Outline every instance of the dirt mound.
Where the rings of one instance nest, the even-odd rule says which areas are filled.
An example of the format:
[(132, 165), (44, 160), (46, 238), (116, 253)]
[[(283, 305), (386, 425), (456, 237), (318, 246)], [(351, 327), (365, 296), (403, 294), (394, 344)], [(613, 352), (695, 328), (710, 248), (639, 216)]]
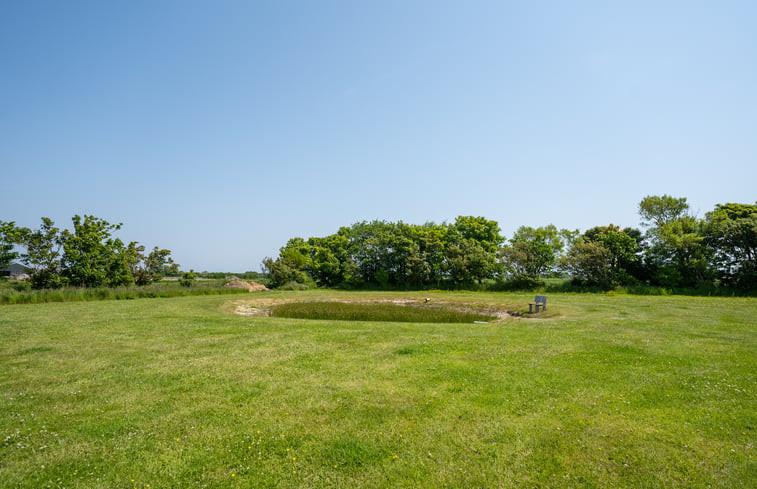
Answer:
[(224, 286), (225, 288), (236, 289), (242, 289), (246, 290), (250, 292), (265, 291), (269, 289), (263, 285), (253, 281), (246, 281), (239, 278), (235, 276), (226, 277), (226, 283)]

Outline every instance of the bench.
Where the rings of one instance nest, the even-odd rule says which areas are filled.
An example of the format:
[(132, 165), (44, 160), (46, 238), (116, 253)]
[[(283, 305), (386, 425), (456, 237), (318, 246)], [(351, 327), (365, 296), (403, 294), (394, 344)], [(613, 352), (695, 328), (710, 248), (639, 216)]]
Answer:
[(546, 296), (536, 295), (533, 303), (529, 303), (529, 313), (534, 312), (534, 307), (536, 312), (538, 314), (540, 306), (542, 311), (546, 310), (546, 303), (547, 299)]

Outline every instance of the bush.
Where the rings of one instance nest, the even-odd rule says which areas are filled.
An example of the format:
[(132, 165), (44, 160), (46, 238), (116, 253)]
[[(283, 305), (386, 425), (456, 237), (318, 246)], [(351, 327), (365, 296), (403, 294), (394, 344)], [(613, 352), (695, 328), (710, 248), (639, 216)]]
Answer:
[(185, 272), (179, 280), (179, 284), (182, 286), (187, 287), (191, 287), (193, 284), (197, 276), (192, 269), (188, 272)]
[(290, 281), (278, 287), (278, 290), (283, 290), (298, 291), (307, 290), (312, 287), (308, 284), (295, 281)]

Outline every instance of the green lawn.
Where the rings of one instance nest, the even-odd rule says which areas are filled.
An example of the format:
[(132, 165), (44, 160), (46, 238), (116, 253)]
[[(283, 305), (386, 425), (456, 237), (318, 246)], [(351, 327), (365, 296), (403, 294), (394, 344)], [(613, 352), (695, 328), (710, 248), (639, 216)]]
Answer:
[(524, 310), (534, 295), (482, 293), (355, 293), (314, 291), (4, 306), (0, 307), (0, 487), (132, 488), (215, 487), (433, 488), (550, 487), (560, 488), (651, 487), (695, 487), (752, 488), (757, 486), (757, 299), (550, 294), (547, 313), (535, 318), (517, 318), (495, 324), (432, 324), (322, 321), (232, 315), (230, 303), (250, 298), (318, 300), (337, 298), (366, 300), (423, 298)]

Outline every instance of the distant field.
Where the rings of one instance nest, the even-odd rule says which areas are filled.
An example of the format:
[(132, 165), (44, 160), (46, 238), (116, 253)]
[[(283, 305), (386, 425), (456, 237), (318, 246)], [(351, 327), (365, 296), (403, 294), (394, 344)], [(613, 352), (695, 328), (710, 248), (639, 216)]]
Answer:
[(534, 295), (495, 293), (381, 293), (310, 291), (109, 301), (0, 306), (0, 487), (40, 488), (307, 487), (323, 488), (450, 487), (660, 488), (681, 487), (753, 488), (757, 486), (757, 299), (573, 294), (549, 294), (548, 310), (540, 318), (512, 318), (492, 324), (442, 324), (317, 320), (231, 315), (243, 301), (288, 300), (431, 300), (523, 311)]

